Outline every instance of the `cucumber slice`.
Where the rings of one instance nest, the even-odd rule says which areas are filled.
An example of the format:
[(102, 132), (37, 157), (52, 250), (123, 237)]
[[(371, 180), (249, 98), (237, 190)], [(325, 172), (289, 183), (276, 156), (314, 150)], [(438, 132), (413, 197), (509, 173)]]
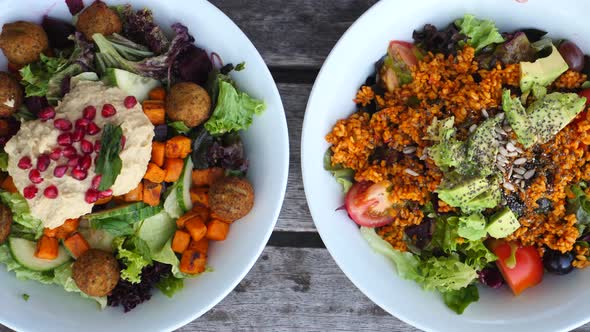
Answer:
[(178, 183), (177, 181), (170, 189), (169, 193), (164, 202), (164, 210), (173, 218), (178, 218), (184, 213), (182, 208), (181, 208), (177, 198), (177, 187)]
[(185, 159), (184, 168), (176, 187), (178, 204), (185, 213), (192, 208), (193, 206), (191, 199), (190, 193), (190, 189), (192, 184), (192, 177), (193, 163), (190, 156)]
[(45, 271), (52, 270), (70, 261), (71, 257), (65, 249), (61, 246), (59, 247), (58, 256), (52, 260), (41, 259), (34, 256), (36, 248), (36, 243), (22, 238), (10, 237), (9, 240), (9, 248), (13, 257), (18, 263), (27, 268), (34, 271)]
[(87, 241), (91, 248), (103, 250), (109, 252), (113, 252), (113, 248), (112, 244), (115, 236), (108, 232), (102, 229), (97, 229), (90, 227), (86, 228), (79, 228), (78, 231)]
[(115, 207), (116, 208), (106, 209), (98, 212), (87, 214), (84, 218), (89, 220), (102, 219), (117, 217), (139, 211), (140, 210), (146, 207), (150, 206), (142, 202), (137, 202), (135, 203), (131, 203), (126, 205)]
[(108, 68), (103, 79), (107, 84), (118, 87), (127, 93), (127, 94), (135, 96), (138, 101), (140, 102), (148, 98), (148, 95), (151, 90), (161, 85), (160, 81), (151, 78), (145, 77), (120, 69), (112, 68)]

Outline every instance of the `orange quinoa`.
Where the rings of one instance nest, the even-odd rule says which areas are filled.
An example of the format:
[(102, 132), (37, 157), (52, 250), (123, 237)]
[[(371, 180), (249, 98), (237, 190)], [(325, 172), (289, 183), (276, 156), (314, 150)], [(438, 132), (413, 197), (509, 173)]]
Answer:
[[(332, 162), (354, 170), (356, 181), (389, 181), (392, 188), (390, 198), (394, 205), (393, 213), (394, 221), (389, 225), (377, 229), (378, 234), (400, 251), (408, 250), (403, 238), (406, 226), (421, 224), (424, 217), (421, 207), (432, 199), (432, 192), (438, 187), (443, 174), (425, 154), (425, 149), (433, 143), (426, 139), (428, 127), (434, 118), (443, 119), (454, 116), (460, 140), (467, 136), (469, 126), (483, 121), (482, 112), (484, 108), (492, 117), (500, 106), (503, 88), (519, 85), (520, 69), (518, 64), (504, 66), (498, 65), (490, 70), (479, 69), (474, 57), (474, 49), (467, 46), (455, 56), (429, 53), (412, 69), (412, 82), (396, 89), (392, 93), (376, 94), (369, 86), (363, 86), (358, 92), (354, 101), (364, 107), (374, 100), (379, 110), (372, 115), (361, 111), (337, 122), (325, 139), (331, 144)], [(548, 161), (540, 168), (528, 187), (518, 193), (525, 206), (525, 212), (519, 219), (521, 226), (509, 239), (520, 241), (526, 245), (536, 245), (542, 255), (544, 246), (564, 252), (574, 250), (576, 267), (587, 267), (590, 249), (575, 244), (578, 234), (575, 215), (565, 213), (566, 196), (570, 185), (586, 179), (583, 174), (590, 174), (590, 152), (586, 147), (590, 142), (590, 113), (584, 112), (551, 140), (539, 147)], [(585, 75), (569, 70), (553, 83), (552, 89), (577, 89), (586, 79)], [(552, 202), (553, 210), (546, 215), (534, 213), (539, 198), (546, 198)], [(372, 161), (371, 156), (380, 152), (379, 148), (397, 152), (392, 161)], [(438, 211), (442, 213), (455, 210), (442, 201), (438, 201)], [(404, 154), (403, 149), (409, 146), (417, 148), (414, 153)], [(525, 155), (533, 156), (531, 151), (525, 151)]]

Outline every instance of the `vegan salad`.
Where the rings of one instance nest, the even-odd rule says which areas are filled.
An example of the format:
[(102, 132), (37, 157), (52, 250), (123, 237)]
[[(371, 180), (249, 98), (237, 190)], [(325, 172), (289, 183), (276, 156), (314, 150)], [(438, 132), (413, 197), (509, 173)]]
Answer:
[(7, 72), (0, 72), (0, 262), (19, 279), (59, 285), (66, 290), (95, 300), (102, 306), (122, 306), (126, 312), (149, 299), (155, 287), (169, 297), (182, 288), (184, 280), (210, 270), (207, 264), (209, 242), (226, 240), (231, 223), (247, 215), (253, 206), (254, 190), (246, 177), (248, 162), (239, 132), (248, 129), (254, 117), (264, 111), (265, 104), (240, 90), (232, 78), (232, 71), (245, 69), (245, 64), (223, 64), (220, 56), (196, 46), (187, 28), (179, 22), (172, 25), (174, 36), (168, 36), (156, 22), (150, 9), (136, 10), (129, 5), (111, 6), (98, 0), (85, 7), (81, 0), (66, 1), (73, 17), (71, 23), (45, 15), (41, 25), (23, 21), (4, 24), (0, 37), (0, 46), (9, 63)]
[(448, 307), (459, 314), (479, 299), (478, 284), (500, 289), (505, 284), (517, 295), (541, 282), (545, 273), (563, 275), (588, 266), (590, 230), (589, 180), (590, 176), (590, 114), (587, 110), (590, 94), (590, 60), (571, 40), (548, 38), (545, 31), (531, 28), (501, 33), (492, 21), (466, 15), (441, 29), (429, 24), (413, 32), (413, 42), (391, 40), (386, 55), (375, 64), (375, 71), (359, 89), (355, 99), (357, 110), (347, 118), (338, 121), (326, 138), (330, 146), (325, 156), (324, 168), (331, 172), (346, 193), (343, 207), (373, 249), (391, 260), (402, 278), (413, 280), (425, 289), (438, 292)]

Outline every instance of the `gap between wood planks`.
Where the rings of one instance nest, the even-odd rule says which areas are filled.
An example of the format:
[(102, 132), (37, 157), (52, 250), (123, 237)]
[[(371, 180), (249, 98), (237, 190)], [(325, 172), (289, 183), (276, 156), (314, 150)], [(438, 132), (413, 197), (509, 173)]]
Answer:
[(272, 233), (272, 234), (266, 246), (280, 247), (301, 248), (326, 248), (318, 233), (316, 232), (302, 232), (280, 231), (276, 231)]
[(315, 80), (320, 69), (311, 67), (289, 66), (270, 66), (269, 69), (276, 83), (308, 84), (312, 84)]

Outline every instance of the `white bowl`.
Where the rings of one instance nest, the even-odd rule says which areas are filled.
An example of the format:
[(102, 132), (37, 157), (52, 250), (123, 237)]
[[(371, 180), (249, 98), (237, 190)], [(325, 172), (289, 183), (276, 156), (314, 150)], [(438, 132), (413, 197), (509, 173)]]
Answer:
[[(183, 1), (179, 0), (155, 1), (106, 1), (110, 4), (132, 3), (136, 9), (147, 7), (152, 9), (158, 23), (168, 28), (174, 22), (185, 24), (200, 46), (218, 53), (226, 63), (246, 61), (246, 69), (233, 75), (239, 87), (254, 96), (265, 100), (268, 108), (263, 115), (256, 117), (252, 126), (243, 136), (250, 167), (248, 177), (252, 183), (256, 194), (254, 207), (247, 217), (233, 224), (226, 240), (212, 244), (208, 263), (215, 271), (185, 281), (184, 289), (170, 300), (155, 289), (153, 298), (125, 314), (121, 307), (107, 309), (101, 312), (93, 301), (85, 300), (78, 295), (67, 293), (56, 286), (47, 286), (32, 282), (17, 280), (13, 273), (6, 273), (4, 268), (0, 267), (0, 282), (3, 290), (0, 296), (0, 323), (16, 330), (33, 331), (51, 330), (60, 331), (159, 331), (176, 329), (197, 318), (223, 299), (242, 279), (253, 265), (265, 246), (279, 215), (287, 183), (289, 150), (287, 127), (282, 103), (276, 86), (261, 56), (243, 32), (222, 12), (206, 1)], [(0, 14), (0, 25), (20, 19), (40, 22), (43, 14), (66, 19), (71, 18), (64, 1), (46, 0), (12, 0), (3, 2)], [(0, 68), (6, 68), (6, 59), (1, 55)], [(25, 293), (31, 297), (25, 302), (20, 296)]]
[(424, 330), (439, 331), (497, 331), (501, 329), (524, 331), (547, 331), (570, 330), (590, 321), (587, 305), (590, 294), (590, 271), (576, 271), (566, 276), (557, 277), (546, 274), (542, 284), (514, 298), (508, 289), (494, 290), (480, 288), (480, 301), (470, 305), (463, 315), (457, 315), (446, 307), (439, 295), (423, 290), (412, 281), (403, 280), (397, 276), (395, 269), (387, 259), (373, 252), (362, 238), (356, 225), (349, 219), (344, 211), (335, 211), (343, 202), (343, 195), (339, 186), (328, 172), (323, 170), (323, 155), (328, 146), (324, 138), (338, 119), (348, 117), (355, 109), (353, 99), (358, 88), (373, 70), (373, 64), (385, 53), (389, 40), (411, 40), (412, 31), (430, 23), (442, 28), (466, 13), (494, 20), (502, 31), (534, 27), (548, 31), (551, 36), (571, 39), (587, 53), (590, 51), (590, 34), (583, 33), (590, 7), (590, 1), (560, 0), (558, 7), (553, 0), (536, 0), (523, 3), (512, 0), (491, 0), (479, 1), (457, 0), (422, 0), (418, 1), (381, 1), (364, 14), (343, 36), (329, 55), (319, 74), (310, 96), (303, 125), (302, 146), (302, 171), (307, 200), (316, 226), (326, 246), (339, 266), (355, 285), (379, 306), (404, 321)]

